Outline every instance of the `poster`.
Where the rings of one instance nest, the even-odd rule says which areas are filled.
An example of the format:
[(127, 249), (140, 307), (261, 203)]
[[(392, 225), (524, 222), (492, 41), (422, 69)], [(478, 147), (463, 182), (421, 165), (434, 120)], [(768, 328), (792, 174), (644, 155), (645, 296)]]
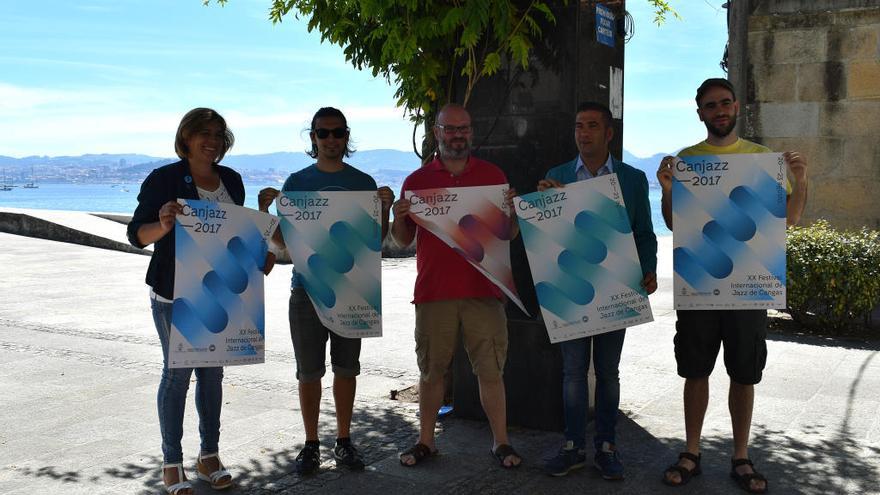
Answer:
[(207, 201), (178, 199), (184, 210), (175, 219), (175, 285), (168, 362), (169, 368), (222, 366), (260, 363), (264, 362), (264, 275), (262, 271), (268, 249), (267, 240), (277, 227), (278, 219), (271, 215), (232, 204)]
[(511, 236), (511, 221), (505, 198), (509, 185), (500, 185), (426, 189), (406, 191), (406, 197), (411, 203), (410, 216), (416, 224), (432, 233), (461, 255), (517, 305), (524, 313), (528, 314), (517, 293), (511, 270), (509, 244)]
[(563, 187), (519, 196), (514, 201), (539, 304), (551, 343), (591, 336), (653, 321), (652, 311), (645, 291), (641, 286), (643, 274), (616, 173), (587, 180), (574, 182)]
[(781, 153), (763, 153), (759, 154), (729, 154), (713, 156), (694, 156), (675, 159), (672, 195), (673, 227), (674, 300), (676, 309), (753, 309), (784, 308), (786, 304), (786, 275), (785, 242), (786, 216), (786, 166)]
[(376, 191), (311, 191), (297, 192), (285, 191), (275, 200), (281, 221), (281, 230), (291, 259), (322, 324), (338, 335), (349, 338), (381, 337), (382, 333), (381, 304), (381, 204)]

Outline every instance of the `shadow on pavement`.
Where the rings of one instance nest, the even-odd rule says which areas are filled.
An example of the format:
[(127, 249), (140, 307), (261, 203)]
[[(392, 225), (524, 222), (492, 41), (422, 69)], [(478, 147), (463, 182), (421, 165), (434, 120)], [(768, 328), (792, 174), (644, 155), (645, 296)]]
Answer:
[[(328, 403), (323, 403), (319, 427), (321, 434), (321, 471), (315, 476), (301, 477), (294, 473), (296, 456), (303, 445), (304, 437), (299, 436), (288, 450), (261, 449), (259, 456), (226, 467), (235, 475), (235, 487), (221, 492), (228, 494), (250, 494), (305, 493), (322, 490), (324, 486), (345, 476), (349, 478), (361, 475), (352, 473), (343, 468), (336, 468), (332, 448), (335, 443), (335, 416), (326, 413)], [(396, 453), (416, 432), (410, 425), (413, 420), (412, 413), (393, 402), (370, 408), (364, 407), (364, 403), (356, 402), (352, 428), (352, 436), (368, 467)], [(122, 480), (139, 479), (143, 482), (138, 494), (164, 493), (160, 470), (161, 456), (150, 456), (142, 466), (128, 464), (105, 470), (105, 476)], [(222, 493), (213, 490), (204, 482), (193, 480), (195, 468), (187, 465), (187, 475), (193, 483), (195, 494), (209, 494)], [(60, 473), (78, 482), (76, 473)]]
[(868, 341), (849, 338), (829, 337), (823, 337), (804, 334), (768, 333), (767, 338), (770, 341), (786, 342), (825, 347), (832, 347), (846, 349), (852, 349), (880, 351), (880, 340), (874, 340)]

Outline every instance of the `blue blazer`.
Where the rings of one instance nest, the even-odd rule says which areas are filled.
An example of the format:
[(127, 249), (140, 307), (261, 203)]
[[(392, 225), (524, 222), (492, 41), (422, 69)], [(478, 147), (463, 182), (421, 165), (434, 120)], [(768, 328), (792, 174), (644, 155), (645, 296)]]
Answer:
[[(612, 156), (613, 166), (613, 171), (617, 174), (643, 273), (656, 272), (657, 260), (657, 240), (653, 229), (648, 192), (648, 185), (647, 178), (644, 172), (622, 162)], [(572, 183), (577, 181), (575, 169), (578, 157), (574, 159), (551, 169), (546, 173), (546, 178), (555, 180), (564, 184)]]

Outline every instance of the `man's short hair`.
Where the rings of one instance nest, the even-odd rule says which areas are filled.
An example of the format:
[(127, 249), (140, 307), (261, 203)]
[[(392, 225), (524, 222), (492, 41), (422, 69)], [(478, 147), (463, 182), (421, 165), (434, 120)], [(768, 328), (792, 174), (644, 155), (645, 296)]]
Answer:
[(467, 113), (470, 118), (470, 113), (464, 105), (454, 102), (450, 102), (443, 105), (437, 113), (435, 121), (435, 125), (439, 124), (439, 120), (441, 115), (450, 110), (456, 109), (457, 110), (461, 110)]
[(730, 91), (733, 96), (733, 101), (736, 101), (736, 93), (732, 84), (727, 79), (721, 78), (709, 78), (702, 83), (697, 90), (695, 100), (698, 107), (700, 107), (700, 102), (702, 98), (708, 90), (714, 87), (719, 87)]
[(602, 114), (606, 127), (610, 127), (612, 124), (612, 115), (610, 109), (604, 104), (592, 101), (587, 101), (579, 104), (576, 111), (576, 114), (586, 111), (596, 111)]

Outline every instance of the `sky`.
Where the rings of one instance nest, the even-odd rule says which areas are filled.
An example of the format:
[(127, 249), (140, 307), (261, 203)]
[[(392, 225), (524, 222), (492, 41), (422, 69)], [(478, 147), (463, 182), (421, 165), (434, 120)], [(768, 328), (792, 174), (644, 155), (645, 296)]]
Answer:
[[(308, 138), (305, 131), (316, 108), (333, 105), (345, 111), (358, 149), (412, 149), (412, 126), (393, 96), (395, 88), (346, 62), (341, 48), (321, 41), (318, 32), (308, 33), (305, 22), (289, 16), (279, 25), (268, 21), (269, 0), (229, 0), (225, 7), (202, 5), (202, 0), (0, 0), (0, 155), (19, 157), (38, 155), (58, 156), (92, 153), (137, 153), (173, 157), (173, 136), (182, 115), (192, 107), (208, 106), (222, 113), (237, 136), (231, 155), (305, 150)], [(721, 0), (670, 0), (683, 19), (670, 19), (661, 27), (655, 26), (648, 0), (628, 0), (627, 7), (635, 21), (635, 36), (625, 47), (624, 148), (640, 157), (687, 146), (705, 138), (705, 129), (696, 117), (693, 94), (704, 78), (724, 76), (718, 65), (726, 40), (726, 22)]]

